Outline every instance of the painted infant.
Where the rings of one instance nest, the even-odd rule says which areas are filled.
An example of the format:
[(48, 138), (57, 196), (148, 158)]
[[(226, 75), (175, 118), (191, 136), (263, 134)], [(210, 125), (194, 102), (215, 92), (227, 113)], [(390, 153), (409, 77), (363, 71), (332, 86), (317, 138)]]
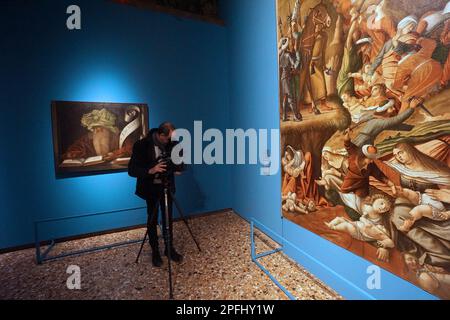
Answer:
[(405, 220), (402, 226), (398, 227), (399, 231), (405, 232), (409, 232), (414, 223), (419, 220), (425, 217), (437, 221), (445, 221), (450, 219), (450, 212), (446, 210), (446, 208), (442, 202), (435, 200), (427, 194), (414, 191), (408, 188), (396, 187), (398, 196), (403, 197), (407, 199), (416, 206), (409, 212), (410, 218)]
[(363, 210), (362, 215), (358, 221), (350, 221), (342, 217), (337, 217), (328, 223), (325, 223), (330, 229), (345, 232), (355, 239), (368, 242), (376, 241), (379, 246), (383, 248), (394, 248), (394, 242), (392, 241), (386, 228), (383, 224), (383, 215), (389, 213), (391, 208), (391, 203), (385, 195), (381, 194), (375, 194), (367, 198), (366, 202), (363, 206)]

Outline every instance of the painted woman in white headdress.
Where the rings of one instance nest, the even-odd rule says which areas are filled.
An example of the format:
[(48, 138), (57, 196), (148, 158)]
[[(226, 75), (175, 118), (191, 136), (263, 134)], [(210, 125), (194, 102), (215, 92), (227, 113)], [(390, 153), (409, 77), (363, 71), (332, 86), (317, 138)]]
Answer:
[(322, 177), (320, 180), (316, 180), (317, 184), (324, 187), (326, 191), (327, 190), (333, 189), (338, 191), (343, 183), (343, 179), (348, 169), (348, 163), (347, 154), (345, 150), (334, 150), (329, 147), (325, 147), (322, 151), (322, 165), (321, 167)]
[(311, 200), (318, 206), (325, 206), (329, 203), (319, 194), (318, 186), (313, 178), (313, 168), (314, 164), (311, 152), (303, 152), (300, 150), (296, 150), (290, 146), (287, 146), (282, 162), (284, 174), (283, 178), (282, 191), (283, 196), (287, 195), (289, 192), (297, 194), (297, 199), (308, 204)]
[(284, 156), (282, 159), (282, 164), (284, 172), (284, 177), (282, 187), (282, 195), (287, 195), (288, 193), (292, 193), (296, 194), (298, 185), (297, 183), (300, 176), (303, 176), (303, 171), (306, 165), (303, 152), (300, 150), (297, 151), (290, 146), (287, 146)]
[(423, 192), (427, 189), (450, 189), (450, 168), (445, 164), (440, 161), (436, 160), (421, 152), (416, 148), (410, 144), (406, 143), (398, 143), (393, 150), (394, 158), (386, 164), (400, 173), (402, 186), (413, 190)]
[[(420, 263), (443, 268), (450, 271), (450, 220), (442, 221), (437, 221), (430, 219), (421, 219), (415, 222), (411, 229), (407, 232), (401, 230), (407, 220), (411, 219), (410, 211), (415, 207), (414, 203), (400, 196), (396, 200), (391, 218), (393, 224), (394, 240), (397, 246), (401, 251), (414, 255)], [(424, 154), (408, 143), (398, 143), (393, 150), (394, 158), (386, 163), (400, 174), (400, 183), (403, 188), (407, 188), (418, 193), (422, 197), (424, 193), (433, 199), (434, 195), (430, 194), (429, 190), (446, 190), (450, 189), (450, 169), (447, 165)]]

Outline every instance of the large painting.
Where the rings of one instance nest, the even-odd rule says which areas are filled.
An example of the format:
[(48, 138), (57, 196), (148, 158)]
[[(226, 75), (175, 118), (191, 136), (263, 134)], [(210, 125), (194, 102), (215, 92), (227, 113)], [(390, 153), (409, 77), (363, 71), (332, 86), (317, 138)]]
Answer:
[(187, 17), (199, 19), (212, 22), (223, 22), (219, 20), (217, 0), (112, 0), (121, 4), (126, 4), (149, 9), (165, 12), (171, 14)]
[(442, 298), (450, 299), (450, 171), (449, 167), (450, 119), (449, 107), (450, 95), (450, 4), (445, 1), (414, 0), (277, 0), (277, 14), (282, 164), (282, 213), (284, 217), (305, 228)]
[(130, 159), (134, 143), (145, 136), (148, 130), (148, 106), (144, 104), (74, 102), (65, 101), (53, 101), (52, 106), (53, 138), (55, 169), (57, 177), (114, 172), (126, 170)]

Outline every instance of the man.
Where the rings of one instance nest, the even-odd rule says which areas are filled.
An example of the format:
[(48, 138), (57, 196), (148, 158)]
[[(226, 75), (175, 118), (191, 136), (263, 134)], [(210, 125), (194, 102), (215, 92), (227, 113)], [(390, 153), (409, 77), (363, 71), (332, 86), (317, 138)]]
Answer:
[[(173, 247), (172, 214), (172, 200), (171, 193), (175, 193), (175, 185), (174, 172), (167, 172), (167, 178), (161, 175), (165, 173), (168, 168), (165, 162), (160, 161), (160, 157), (163, 152), (170, 154), (175, 144), (171, 142), (171, 137), (175, 128), (170, 122), (164, 122), (159, 127), (150, 131), (147, 137), (135, 143), (133, 148), (133, 152), (129, 163), (128, 172), (131, 177), (137, 178), (136, 195), (147, 201), (147, 212), (148, 214), (147, 227), (150, 245), (152, 249), (152, 264), (159, 268), (162, 264), (158, 243), (157, 229), (158, 207), (160, 207), (162, 216), (165, 212), (164, 189), (163, 180), (167, 179), (169, 183), (170, 189), (168, 205), (169, 217), (169, 234), (171, 246), (171, 259), (176, 262), (181, 262), (183, 258)], [(183, 168), (177, 166), (175, 174), (179, 174)], [(164, 233), (166, 229), (166, 220), (162, 219)], [(166, 256), (168, 247), (166, 242), (165, 254)], [(165, 235), (165, 242), (167, 239), (167, 235)]]
[(417, 45), (418, 36), (415, 30), (418, 23), (417, 17), (411, 15), (404, 18), (398, 23), (396, 35), (391, 39), (387, 40), (373, 61), (369, 74), (375, 77), (377, 77), (376, 73), (378, 68), (381, 68), (380, 72), (386, 86), (393, 94), (400, 96), (402, 92), (393, 89), (396, 73), (398, 68), (398, 64), (408, 53), (420, 49)]
[(438, 39), (442, 29), (450, 17), (450, 2), (449, 0), (443, 10), (435, 11), (429, 11), (424, 14), (420, 19), (417, 28), (417, 33), (423, 36), (430, 38), (434, 38)]
[(440, 81), (443, 88), (446, 87), (450, 78), (450, 2), (449, 0), (443, 10), (426, 12), (420, 19), (417, 29), (417, 32), (420, 36), (435, 40), (437, 43), (437, 48), (434, 50), (432, 58), (440, 62), (443, 68), (443, 73)]
[(62, 157), (64, 160), (86, 158), (98, 156), (103, 156), (103, 161), (110, 161), (120, 157), (130, 157), (134, 139), (138, 139), (139, 133), (137, 129), (129, 135), (120, 143), (120, 133), (116, 124), (118, 119), (115, 114), (105, 109), (96, 109), (83, 115), (81, 119), (81, 125), (89, 131), (83, 136), (78, 139), (68, 147)]
[[(325, 52), (327, 48), (328, 36), (326, 29), (330, 26), (326, 24), (318, 23), (315, 27), (314, 35), (315, 39), (311, 49), (311, 55), (309, 63), (303, 63), (302, 68), (306, 68), (308, 71), (307, 76), (312, 85), (310, 89), (305, 85), (302, 95), (305, 104), (311, 103), (312, 107), (311, 111), (315, 114), (320, 114), (320, 109), (316, 107), (318, 102), (320, 104), (321, 108), (330, 109), (326, 103), (327, 93), (325, 77), (325, 71), (326, 67), (325, 62)], [(331, 24), (331, 18), (328, 16), (329, 20)], [(325, 21), (327, 21), (326, 17)]]
[(407, 120), (413, 115), (415, 110), (423, 103), (423, 99), (419, 98), (413, 98), (410, 102), (409, 108), (405, 111), (395, 116), (387, 118), (383, 116), (378, 116), (374, 114), (370, 114), (364, 117), (358, 122), (358, 126), (363, 125), (362, 129), (352, 141), (353, 144), (360, 148), (365, 145), (370, 144), (374, 144), (375, 140), (379, 134), (386, 130), (408, 131), (412, 130), (413, 126), (403, 123)]
[(292, 87), (293, 71), (298, 69), (300, 63), (300, 59), (299, 52), (294, 53), (293, 42), (288, 39), (290, 38), (282, 38), (280, 41), (280, 58), (281, 84), (282, 106), (282, 110), (283, 114), (282, 121), (286, 121), (289, 119), (287, 117), (288, 107), (292, 114), (294, 121), (300, 121), (303, 116), (295, 111), (294, 104), (296, 104), (296, 100), (293, 93)]
[(384, 45), (389, 39), (393, 38), (396, 34), (396, 27), (393, 19), (389, 14), (385, 12), (386, 8), (385, 1), (381, 1), (378, 5), (373, 4), (367, 8), (366, 13), (367, 18), (362, 21), (362, 32), (365, 33), (373, 40), (370, 52), (370, 61), (373, 61)]
[[(339, 191), (338, 192), (348, 216), (355, 221), (359, 219), (363, 212), (366, 197), (370, 196), (370, 176), (389, 186), (395, 195), (397, 191), (393, 182), (389, 180), (383, 172), (378, 168), (377, 163), (378, 151), (376, 147), (372, 145), (364, 145), (361, 149), (352, 143), (350, 137), (350, 130), (348, 129), (345, 135), (344, 144), (348, 154), (348, 168)], [(388, 261), (389, 257), (389, 252), (387, 248), (380, 246), (377, 250), (377, 256), (380, 261)]]
[(350, 130), (347, 130), (344, 141), (344, 144), (348, 154), (348, 169), (343, 181), (340, 191), (345, 194), (354, 193), (359, 199), (363, 199), (369, 195), (369, 188), (370, 184), (369, 179), (371, 176), (391, 187), (393, 193), (396, 193), (395, 186), (384, 174), (377, 166), (375, 163), (378, 155), (378, 151), (376, 147), (370, 144), (367, 144), (361, 147), (361, 148), (351, 142), (350, 135)]
[(63, 155), (63, 159), (86, 158), (96, 156), (105, 156), (117, 148), (118, 144), (118, 137), (119, 131), (116, 125), (116, 116), (105, 108), (100, 110), (94, 110), (83, 115), (81, 119), (81, 125), (89, 131), (86, 134), (71, 144)]
[[(363, 123), (371, 120), (373, 116), (381, 118), (389, 118), (397, 115), (396, 100), (388, 97), (387, 98), (386, 87), (383, 83), (378, 83), (373, 85), (370, 91), (371, 95), (364, 101), (357, 101), (353, 103), (358, 107), (353, 108), (359, 112), (352, 115), (352, 120), (356, 123)], [(348, 97), (347, 100), (351, 100)]]
[(355, 10), (351, 10), (351, 16), (352, 16), (350, 29), (345, 43), (342, 60), (342, 65), (337, 78), (337, 86), (339, 97), (346, 92), (355, 93), (354, 79), (348, 74), (358, 72), (369, 60), (369, 55), (372, 45), (373, 40), (370, 38), (359, 38), (360, 30), (359, 32), (358, 21), (361, 15)]

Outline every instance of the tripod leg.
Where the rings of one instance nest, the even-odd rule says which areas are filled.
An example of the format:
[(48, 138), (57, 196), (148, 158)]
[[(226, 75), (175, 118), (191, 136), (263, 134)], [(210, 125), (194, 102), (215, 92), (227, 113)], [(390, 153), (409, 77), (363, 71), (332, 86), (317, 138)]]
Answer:
[(163, 224), (165, 228), (164, 236), (167, 250), (169, 278), (169, 299), (172, 300), (174, 299), (173, 294), (172, 278), (171, 259), (171, 250), (172, 246), (170, 234), (170, 226), (169, 207), (169, 203), (168, 199), (169, 193), (167, 186), (164, 189), (164, 211), (163, 220)]
[(187, 221), (179, 204), (176, 198), (172, 192), (171, 191), (171, 196), (174, 203), (179, 213), (187, 228), (192, 238), (196, 245), (199, 252), (201, 252), (201, 249), (195, 237), (194, 236), (192, 231)]
[(140, 249), (135, 262), (136, 264), (139, 263), (139, 259), (145, 243), (148, 235), (148, 231), (146, 231), (144, 238), (141, 244)]

